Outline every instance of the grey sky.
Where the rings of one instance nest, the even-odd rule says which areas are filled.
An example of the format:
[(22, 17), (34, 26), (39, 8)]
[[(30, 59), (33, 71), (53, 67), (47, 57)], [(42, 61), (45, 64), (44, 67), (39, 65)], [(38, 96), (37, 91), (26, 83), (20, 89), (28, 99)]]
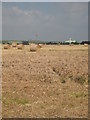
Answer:
[(0, 40), (2, 40), (2, 3), (0, 1)]
[(7, 2), (89, 2), (89, 0), (2, 0), (0, 1)]
[[(4, 1), (3, 6), (3, 10), (2, 14), (3, 20), (2, 28), (3, 36), (2, 36), (4, 40), (6, 39), (10, 40), (14, 39), (25, 40), (33, 39), (38, 39), (46, 41), (59, 41), (59, 40), (63, 41), (67, 39), (67, 38), (71, 36), (73, 38), (71, 39), (80, 40), (87, 40), (88, 38), (88, 3), (84, 2), (78, 2), (74, 3), (72, 2), (66, 3), (68, 2), (62, 3), (47, 3), (49, 2), (44, 3), (40, 3), (20, 2), (14, 2), (8, 3), (10, 2), (5, 3)], [(37, 35), (37, 38), (36, 37)]]

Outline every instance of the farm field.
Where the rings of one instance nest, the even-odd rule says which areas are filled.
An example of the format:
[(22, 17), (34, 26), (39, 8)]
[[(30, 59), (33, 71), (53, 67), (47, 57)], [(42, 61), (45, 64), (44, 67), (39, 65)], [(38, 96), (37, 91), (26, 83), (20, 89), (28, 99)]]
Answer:
[(35, 52), (30, 52), (29, 50), (29, 46), (24, 46), (23, 50), (19, 50), (15, 48), (6, 49), (2, 49), (2, 103), (2, 117), (4, 118), (9, 117), (7, 118), (15, 117), (19, 118), (24, 117), (22, 118), (37, 117), (44, 118), (49, 117), (47, 118), (59, 117), (63, 118), (68, 117), (78, 118), (79, 117), (88, 117), (88, 47), (86, 47), (82, 45), (76, 45), (72, 46), (66, 45), (44, 45), (43, 47), (39, 49)]

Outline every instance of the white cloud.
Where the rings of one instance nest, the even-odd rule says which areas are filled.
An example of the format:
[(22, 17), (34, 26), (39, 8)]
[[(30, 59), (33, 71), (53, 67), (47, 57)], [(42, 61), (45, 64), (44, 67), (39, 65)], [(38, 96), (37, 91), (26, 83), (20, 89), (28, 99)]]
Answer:
[[(62, 40), (70, 34), (71, 35), (77, 38), (73, 38), (75, 39), (80, 38), (78, 39), (84, 38), (82, 39), (87, 39), (87, 34), (88, 22), (87, 24), (88, 16), (88, 5), (85, 3), (59, 3), (59, 5), (55, 4), (53, 4), (52, 10), (51, 12), (51, 8), (47, 8), (49, 9), (46, 11), (41, 7), (41, 9), (37, 9), (37, 6), (32, 9), (27, 9), (26, 10), (26, 6), (23, 5), (25, 8), (12, 6), (7, 7), (3, 6), (3, 39), (28, 39), (33, 38), (34, 35), (35, 37), (35, 33), (38, 33), (40, 35), (40, 39), (44, 39), (49, 40), (47, 39), (53, 40), (57, 40), (61, 38)], [(54, 7), (55, 9), (55, 10), (53, 9)]]
[(8, 8), (4, 8), (3, 6), (3, 27), (5, 25), (10, 27), (11, 26), (23, 26), (30, 25), (28, 26), (36, 25), (38, 22), (38, 24), (42, 23), (45, 24), (49, 22), (49, 24), (54, 20), (56, 19), (52, 16), (46, 15), (42, 13), (42, 12), (37, 10), (33, 10), (25, 11), (20, 9), (16, 7)]

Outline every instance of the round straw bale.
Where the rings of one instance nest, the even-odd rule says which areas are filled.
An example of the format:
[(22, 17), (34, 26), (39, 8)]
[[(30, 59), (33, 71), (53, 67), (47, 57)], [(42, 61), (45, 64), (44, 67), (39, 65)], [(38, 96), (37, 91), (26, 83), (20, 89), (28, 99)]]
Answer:
[(17, 43), (13, 42), (12, 45), (12, 47), (17, 47)]
[(23, 49), (24, 45), (23, 44), (19, 44), (18, 46), (17, 44), (17, 49)]
[(44, 46), (42, 44), (38, 44), (38, 48), (42, 48)]
[(3, 48), (5, 49), (9, 49), (10, 47), (10, 45), (9, 44), (5, 44)]
[(85, 47), (89, 46), (87, 45), (89, 44), (84, 44)]
[(30, 43), (30, 51), (37, 51), (38, 47), (38, 45), (32, 43), (31, 45)]

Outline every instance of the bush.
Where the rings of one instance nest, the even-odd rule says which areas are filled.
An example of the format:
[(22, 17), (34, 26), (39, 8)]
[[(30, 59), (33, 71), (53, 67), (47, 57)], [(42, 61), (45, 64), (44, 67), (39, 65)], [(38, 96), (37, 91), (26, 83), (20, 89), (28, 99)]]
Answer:
[(85, 80), (86, 79), (82, 76), (78, 76), (75, 78), (75, 82), (77, 82), (81, 84), (84, 84)]
[(65, 79), (63, 79), (62, 78), (61, 83), (66, 83)]

